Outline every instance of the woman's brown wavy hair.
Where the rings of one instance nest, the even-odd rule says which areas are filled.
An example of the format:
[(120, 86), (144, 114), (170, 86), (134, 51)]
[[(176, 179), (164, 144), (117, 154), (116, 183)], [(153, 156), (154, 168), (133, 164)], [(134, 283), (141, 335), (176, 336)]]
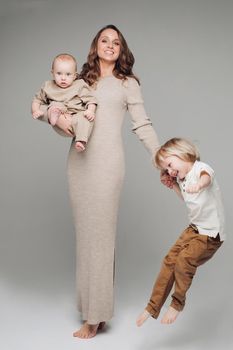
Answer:
[(83, 65), (79, 78), (84, 79), (91, 87), (100, 78), (101, 74), (99, 60), (97, 53), (97, 46), (99, 38), (102, 32), (107, 29), (111, 29), (117, 32), (119, 37), (120, 45), (120, 53), (113, 70), (113, 75), (119, 79), (124, 80), (128, 77), (131, 77), (137, 80), (138, 83), (140, 83), (138, 78), (134, 74), (132, 70), (135, 60), (133, 55), (129, 48), (125, 39), (122, 34), (116, 26), (111, 24), (106, 26), (99, 30), (92, 42), (89, 53), (87, 58), (87, 62)]

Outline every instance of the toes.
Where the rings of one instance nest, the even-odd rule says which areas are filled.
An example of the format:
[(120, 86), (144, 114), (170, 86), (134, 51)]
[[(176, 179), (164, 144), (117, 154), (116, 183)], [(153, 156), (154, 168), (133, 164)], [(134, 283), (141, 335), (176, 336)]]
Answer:
[(77, 331), (73, 333), (73, 337), (80, 337), (80, 333), (81, 332)]
[(91, 326), (84, 324), (82, 328), (75, 332), (73, 334), (74, 337), (77, 337), (81, 339), (88, 339), (94, 337), (96, 334), (98, 329), (98, 325), (96, 325), (96, 327)]

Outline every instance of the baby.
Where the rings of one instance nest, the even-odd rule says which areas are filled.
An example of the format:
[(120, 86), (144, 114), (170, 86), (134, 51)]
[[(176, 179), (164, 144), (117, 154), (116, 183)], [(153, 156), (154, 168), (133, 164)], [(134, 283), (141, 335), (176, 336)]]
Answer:
[(78, 152), (84, 151), (93, 128), (93, 124), (97, 102), (90, 89), (83, 79), (78, 79), (76, 59), (71, 54), (63, 53), (65, 54), (60, 54), (55, 57), (52, 64), (52, 72), (53, 80), (47, 81), (44, 83), (40, 90), (35, 96), (32, 102), (32, 115), (34, 119), (40, 118), (45, 113), (41, 106), (46, 104), (49, 123), (53, 126), (55, 126), (61, 114), (70, 114), (72, 117), (72, 130), (75, 135), (75, 146)]

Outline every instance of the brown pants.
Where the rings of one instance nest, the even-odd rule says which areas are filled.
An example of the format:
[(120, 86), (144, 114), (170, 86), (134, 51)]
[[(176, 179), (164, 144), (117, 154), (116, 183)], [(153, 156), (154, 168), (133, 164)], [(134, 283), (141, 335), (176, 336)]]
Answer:
[(146, 310), (150, 313), (152, 317), (157, 318), (174, 284), (174, 292), (172, 295), (172, 299), (171, 306), (176, 310), (180, 311), (184, 308), (186, 296), (186, 293), (190, 286), (194, 275), (195, 275), (197, 267), (201, 265), (210, 259), (222, 244), (218, 234), (215, 239), (205, 235), (199, 234), (197, 230), (194, 227), (190, 226), (183, 231), (183, 232), (176, 242), (164, 258), (160, 272), (154, 285), (150, 300), (146, 308)]

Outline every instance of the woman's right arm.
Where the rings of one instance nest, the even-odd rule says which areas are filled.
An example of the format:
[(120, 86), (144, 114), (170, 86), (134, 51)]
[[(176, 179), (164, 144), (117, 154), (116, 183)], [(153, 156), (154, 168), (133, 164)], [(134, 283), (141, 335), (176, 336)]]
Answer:
[[(74, 137), (74, 135), (72, 127), (72, 116), (71, 118), (70, 114), (61, 114), (56, 124), (53, 128), (57, 133), (63, 136), (72, 137)], [(48, 106), (46, 105), (41, 105), (40, 108), (44, 113), (44, 115), (37, 119), (48, 123), (49, 125), (48, 112), (47, 114)]]
[[(56, 123), (55, 127), (54, 127), (57, 132), (64, 136), (73, 137), (74, 137), (74, 134), (72, 126), (72, 118), (70, 114), (61, 114)], [(65, 135), (62, 134), (65, 133)]]

